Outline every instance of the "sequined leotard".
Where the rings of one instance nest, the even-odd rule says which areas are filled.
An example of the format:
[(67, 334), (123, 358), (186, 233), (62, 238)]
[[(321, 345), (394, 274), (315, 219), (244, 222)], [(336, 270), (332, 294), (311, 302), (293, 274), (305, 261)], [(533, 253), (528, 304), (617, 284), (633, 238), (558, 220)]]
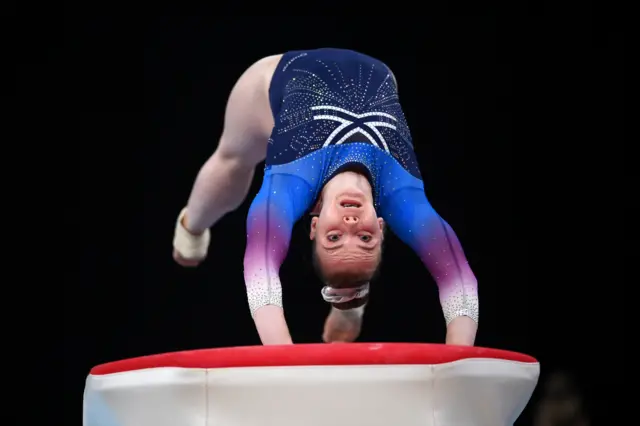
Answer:
[(465, 315), (478, 320), (477, 281), (468, 264), (460, 244), (453, 230), (434, 210), (426, 198), (408, 127), (401, 108), (394, 79), (387, 66), (378, 60), (353, 51), (334, 49), (319, 49), (285, 53), (273, 76), (270, 89), (270, 99), (275, 125), (269, 142), (263, 183), (251, 206), (247, 221), (247, 244), (244, 262), (244, 273), (251, 313), (266, 305), (282, 305), (282, 291), (279, 276), (279, 269), (286, 256), (294, 223), (308, 211), (321, 192), (325, 183), (346, 168), (355, 164), (367, 169), (374, 192), (375, 208), (394, 233), (417, 253), (438, 284), (441, 303), (447, 324), (456, 317)]

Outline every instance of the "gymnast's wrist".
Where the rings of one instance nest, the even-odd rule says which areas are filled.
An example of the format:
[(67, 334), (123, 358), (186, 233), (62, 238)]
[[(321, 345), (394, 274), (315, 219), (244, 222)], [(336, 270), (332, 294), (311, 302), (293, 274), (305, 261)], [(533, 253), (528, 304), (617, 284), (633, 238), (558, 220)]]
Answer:
[(446, 344), (466, 346), (474, 346), (477, 330), (477, 323), (472, 318), (465, 316), (460, 316), (455, 318), (447, 325)]
[(253, 314), (254, 321), (260, 338), (263, 345), (284, 345), (293, 343), (289, 331), (284, 314), (283, 310), (280, 306), (270, 305), (266, 305), (257, 309)]

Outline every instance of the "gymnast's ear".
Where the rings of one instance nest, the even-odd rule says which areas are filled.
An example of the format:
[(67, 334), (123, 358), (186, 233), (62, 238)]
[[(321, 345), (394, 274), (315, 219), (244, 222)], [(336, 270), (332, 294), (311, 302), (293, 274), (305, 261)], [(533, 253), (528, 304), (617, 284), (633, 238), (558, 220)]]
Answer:
[(317, 227), (318, 217), (312, 217), (311, 221), (310, 232), (310, 240), (314, 240), (316, 235)]
[(381, 231), (383, 234), (384, 235), (385, 228), (386, 224), (382, 218), (378, 218), (377, 220)]

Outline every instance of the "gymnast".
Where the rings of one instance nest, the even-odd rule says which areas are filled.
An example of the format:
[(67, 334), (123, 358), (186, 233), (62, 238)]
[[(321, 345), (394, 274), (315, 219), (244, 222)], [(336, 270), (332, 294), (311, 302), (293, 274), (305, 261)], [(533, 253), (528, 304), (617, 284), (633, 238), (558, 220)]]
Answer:
[(446, 344), (472, 346), (475, 340), (479, 310), (476, 279), (467, 262), (459, 241), (451, 227), (440, 217), (427, 200), (409, 129), (399, 102), (397, 83), (392, 71), (381, 61), (355, 51), (323, 48), (314, 50), (294, 51), (261, 59), (247, 69), (233, 87), (227, 103), (223, 130), (217, 149), (200, 169), (187, 204), (178, 216), (173, 243), (173, 257), (180, 265), (194, 267), (205, 259), (210, 241), (209, 229), (226, 214), (238, 208), (246, 197), (257, 165), (265, 160), (262, 186), (251, 205), (247, 219), (247, 242), (244, 260), (244, 274), (250, 310), (263, 345), (291, 344), (292, 340), (284, 317), (279, 269), (287, 254), (293, 225), (307, 213), (311, 216), (310, 234), (314, 265), (324, 286), (319, 293), (332, 306), (324, 325), (323, 341), (334, 343), (354, 341), (359, 335), (372, 281), (380, 265), (385, 230), (387, 226), (418, 255), (436, 281), (447, 327)]

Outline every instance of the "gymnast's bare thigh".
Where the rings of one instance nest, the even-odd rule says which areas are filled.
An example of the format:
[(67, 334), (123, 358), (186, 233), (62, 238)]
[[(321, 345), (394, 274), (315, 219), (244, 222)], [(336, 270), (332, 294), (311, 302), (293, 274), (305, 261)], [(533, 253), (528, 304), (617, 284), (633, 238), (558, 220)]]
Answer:
[(272, 77), (282, 56), (280, 54), (263, 58), (251, 65), (237, 81), (230, 94), (226, 107), (223, 132), (215, 154), (225, 159), (237, 161), (249, 167), (253, 167), (265, 159), (269, 137), (274, 126), (274, 122), (269, 100), (269, 88)]

